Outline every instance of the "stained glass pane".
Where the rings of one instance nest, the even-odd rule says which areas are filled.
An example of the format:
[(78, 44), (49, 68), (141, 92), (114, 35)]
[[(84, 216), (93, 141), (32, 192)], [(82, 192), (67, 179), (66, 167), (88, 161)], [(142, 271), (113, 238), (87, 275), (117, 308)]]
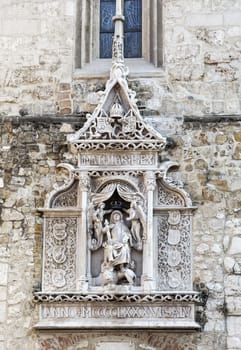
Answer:
[(100, 58), (111, 58), (112, 56), (112, 45), (113, 33), (101, 33), (100, 36)]
[(141, 29), (142, 20), (141, 11), (141, 0), (126, 0), (124, 3), (124, 9), (125, 19), (124, 28), (125, 32), (128, 31), (140, 31)]
[(113, 1), (101, 1), (100, 4), (100, 32), (114, 32), (114, 25), (112, 19), (115, 14), (115, 1), (111, 0)]
[[(142, 7), (141, 9), (142, 0), (124, 0), (124, 12), (125, 18), (124, 31), (125, 51), (124, 56), (128, 58), (142, 57), (142, 45), (141, 47), (142, 39), (141, 31), (142, 29)], [(112, 19), (115, 13), (116, 0), (100, 0), (100, 58), (111, 58), (112, 54), (112, 41), (114, 30), (114, 25)]]
[(125, 0), (124, 4), (125, 22), (124, 28), (125, 34), (125, 40), (124, 38), (125, 46), (125, 51), (124, 56), (127, 58), (136, 58), (142, 56), (142, 37), (141, 33), (142, 27), (142, 10), (141, 6), (142, 0)]
[(142, 38), (141, 32), (127, 32), (126, 34), (125, 32), (124, 45), (124, 56), (127, 58), (137, 58), (142, 56), (142, 50), (141, 46)]

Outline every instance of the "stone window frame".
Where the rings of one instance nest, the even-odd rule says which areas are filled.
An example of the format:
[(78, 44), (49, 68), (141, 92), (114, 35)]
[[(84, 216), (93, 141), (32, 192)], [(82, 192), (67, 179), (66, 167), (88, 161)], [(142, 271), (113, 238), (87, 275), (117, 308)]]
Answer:
[[(100, 0), (77, 0), (76, 19), (75, 51), (75, 69), (83, 69), (86, 64), (94, 64), (95, 66), (97, 62), (101, 69), (102, 62), (106, 61), (106, 59), (99, 59), (99, 20)], [(162, 0), (142, 0), (142, 26), (142, 58), (126, 59), (129, 60), (133, 60), (144, 61), (151, 64), (154, 67), (161, 67), (163, 63), (163, 46), (162, 41), (163, 37), (162, 22)]]

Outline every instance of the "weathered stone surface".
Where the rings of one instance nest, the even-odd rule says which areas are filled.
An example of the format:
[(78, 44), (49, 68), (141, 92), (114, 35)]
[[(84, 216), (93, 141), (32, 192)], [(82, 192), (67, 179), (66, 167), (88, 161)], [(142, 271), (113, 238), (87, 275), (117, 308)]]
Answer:
[(227, 343), (228, 349), (237, 350), (241, 348), (241, 342), (239, 337), (232, 336), (228, 336), (227, 339)]
[(240, 333), (241, 321), (239, 317), (231, 316), (230, 315), (227, 319), (227, 327), (229, 336), (239, 337)]
[(3, 209), (2, 215), (2, 219), (8, 221), (17, 221), (22, 220), (24, 219), (24, 215), (18, 211), (14, 209)]
[[(78, 344), (80, 344), (80, 350), (87, 339), (89, 345), (83, 349), (93, 350), (93, 345), (97, 339), (97, 344), (101, 342), (105, 344), (112, 343), (118, 343), (124, 346), (128, 344), (131, 348), (149, 350), (158, 350), (162, 349), (167, 350), (193, 350), (197, 348), (197, 343), (192, 335), (183, 335), (179, 334), (179, 340), (175, 339), (175, 334), (162, 334), (162, 335), (139, 332), (135, 333), (128, 333), (130, 334), (122, 333), (121, 336), (113, 332), (112, 334), (100, 333), (96, 333), (90, 337), (86, 333), (78, 334), (62, 334), (62, 337), (58, 336), (41, 336), (40, 339), (42, 345), (42, 349), (48, 349), (49, 346), (58, 346), (60, 343), (64, 349), (68, 346), (71, 350), (75, 350), (79, 349)], [(217, 336), (216, 343), (211, 335), (207, 335), (206, 337), (199, 337), (199, 346), (202, 346), (206, 350), (218, 350), (220, 349), (225, 350), (225, 345), (221, 334)], [(212, 347), (214, 343), (216, 347)]]
[(241, 276), (233, 275), (227, 275), (225, 278), (224, 284), (227, 297), (228, 296), (235, 296), (240, 294), (241, 292)]
[(4, 302), (0, 301), (0, 323), (5, 323), (7, 320), (7, 303), (5, 300)]
[[(35, 11), (30, 12), (24, 0), (22, 8), (6, 1), (4, 8), (6, 15), (2, 18), (1, 59), (4, 63), (4, 67), (0, 74), (4, 93), (0, 103), (0, 109), (4, 115), (17, 113), (24, 109), (30, 114), (54, 113), (58, 112), (64, 114), (74, 111), (92, 111), (97, 102), (93, 95), (94, 91), (101, 91), (101, 80), (105, 81), (104, 76), (97, 82), (96, 78), (86, 80), (81, 79), (77, 73), (72, 85), (72, 65), (75, 55), (73, 30), (75, 14), (75, 8), (72, 1), (66, 1), (60, 11), (59, 0), (52, 4), (36, 5), (33, 0)], [(240, 34), (239, 20), (240, 14), (239, 6), (234, 10), (237, 3), (233, 1), (231, 6), (219, 2), (209, 6), (210, 1), (205, 1), (204, 6), (195, 1), (188, 3), (165, 4), (166, 11), (163, 20), (165, 24), (165, 36), (164, 40), (166, 49), (165, 61), (168, 63), (165, 67), (166, 78), (176, 79), (180, 81), (177, 85), (173, 85), (171, 90), (161, 88), (164, 84), (163, 79), (151, 79), (156, 87), (152, 100), (148, 102), (147, 93), (147, 88), (138, 92), (138, 98), (153, 106), (158, 102), (159, 113), (166, 109), (173, 113), (191, 110), (195, 106), (191, 113), (199, 115), (214, 113), (239, 113), (239, 103), (229, 101), (240, 101), (237, 91), (232, 90), (231, 96), (224, 101), (217, 101), (218, 96), (213, 93), (208, 94), (202, 77), (206, 74), (213, 84), (220, 80), (220, 90), (231, 91), (224, 86), (223, 79), (231, 80), (235, 78), (235, 72), (229, 66), (217, 66), (218, 62), (227, 63), (228, 58), (221, 59), (211, 58), (210, 64), (216, 62), (216, 68), (206, 73), (204, 68), (205, 52), (212, 52), (216, 57), (229, 56), (231, 52), (232, 59), (238, 61), (239, 44), (237, 39)], [(188, 82), (186, 92), (186, 100), (177, 97), (183, 81)], [(190, 96), (199, 101), (188, 108)], [(197, 81), (200, 88), (197, 94), (193, 85), (193, 81)], [(33, 17), (39, 12), (47, 15)], [(8, 49), (11, 53), (11, 60), (4, 57), (9, 57)], [(164, 106), (164, 100), (168, 100), (168, 106)], [(145, 85), (150, 84), (146, 78)], [(55, 21), (57, 15), (58, 21)]]
[(0, 286), (0, 301), (6, 301), (7, 297), (7, 288), (6, 286), (2, 287), (4, 286)]
[(228, 252), (229, 252), (229, 254), (233, 255), (237, 254), (241, 254), (241, 237), (233, 237), (232, 239), (230, 248)]
[[(66, 160), (72, 160), (66, 144), (66, 134), (71, 133), (80, 127), (82, 114), (93, 111), (99, 100), (107, 75), (101, 75), (97, 78), (90, 74), (85, 79), (73, 66), (75, 54), (74, 31), (77, 5), (84, 1), (75, 2), (71, 0), (40, 1), (36, 0), (26, 1), (1, 0), (0, 17), (0, 114), (2, 118), (0, 122), (0, 204), (1, 208), (0, 235), (0, 284), (1, 308), (0, 349), (61, 349), (76, 350), (80, 348), (93, 350), (100, 341), (116, 343), (134, 341), (136, 349), (159, 350), (195, 349), (202, 350), (237, 350), (241, 348), (239, 299), (241, 293), (240, 270), (240, 226), (241, 212), (240, 179), (241, 141), (240, 128), (240, 55), (241, 49), (240, 0), (191, 1), (185, 0), (163, 1), (163, 69), (145, 71), (138, 75), (133, 69), (130, 73), (130, 85), (136, 92), (143, 113), (152, 120), (153, 125), (175, 139), (177, 147), (166, 152), (167, 159), (180, 162), (181, 167), (177, 178), (184, 181), (184, 186), (198, 207), (195, 213), (193, 225), (194, 231), (193, 244), (194, 274), (210, 285), (211, 290), (208, 306), (208, 321), (205, 332), (197, 335), (179, 335), (131, 334), (127, 340), (118, 334), (103, 340), (103, 334), (91, 335), (48, 335), (40, 339), (31, 330), (38, 311), (30, 304), (33, 285), (39, 284), (41, 267), (41, 217), (35, 217), (35, 207), (42, 207), (55, 179), (55, 165)], [(221, 330), (225, 322), (223, 313), (214, 311), (224, 298), (224, 293), (227, 297), (229, 310), (236, 313), (228, 326), (228, 334)], [(60, 122), (56, 113), (65, 114), (74, 111), (78, 115), (73, 123), (66, 114)], [(12, 284), (10, 298), (12, 305), (5, 304), (5, 295), (8, 282)], [(14, 294), (19, 304), (23, 304), (22, 309), (14, 304)], [(189, 122), (183, 122), (183, 114), (189, 117)], [(18, 329), (17, 338), (12, 336)], [(45, 119), (40, 118), (46, 113)]]
[(232, 297), (230, 296), (226, 298), (226, 303), (227, 311), (229, 315), (238, 316), (240, 315), (241, 309), (241, 301), (239, 296), (234, 296)]
[[(150, 347), (159, 350), (165, 340), (167, 349), (172, 346), (173, 350), (199, 347), (200, 350), (213, 350), (214, 343), (217, 350), (226, 350), (224, 344), (225, 333), (224, 328), (225, 323), (223, 314), (215, 310), (223, 305), (224, 293), (229, 297), (238, 297), (241, 292), (240, 275), (237, 274), (240, 262), (239, 253), (234, 255), (230, 253), (230, 249), (240, 249), (232, 245), (232, 239), (240, 236), (240, 219), (238, 215), (241, 201), (238, 192), (230, 192), (230, 175), (236, 178), (240, 172), (240, 166), (239, 161), (230, 159), (233, 144), (238, 143), (234, 138), (234, 130), (240, 128), (240, 121), (203, 124), (191, 123), (179, 124), (179, 145), (168, 153), (168, 157), (180, 163), (180, 171), (175, 175), (176, 179), (184, 179), (186, 188), (198, 206), (194, 216), (193, 227), (193, 243), (194, 275), (199, 277), (206, 283), (210, 289), (209, 301), (207, 307), (208, 322), (202, 340), (196, 335), (189, 336), (178, 343), (176, 337), (147, 341), (140, 338), (136, 344), (137, 348), (144, 349)], [(46, 194), (52, 190), (56, 177), (55, 165), (67, 159), (71, 160), (71, 156), (65, 144), (65, 136), (79, 126), (77, 122), (72, 123), (66, 116), (64, 128), (60, 132), (63, 122), (55, 124), (40, 119), (29, 123), (23, 122), (14, 126), (15, 136), (28, 130), (26, 144), (22, 136), (20, 145), (24, 144), (24, 153), (19, 153), (18, 148), (7, 149), (8, 157), (3, 158), (6, 165), (4, 176), (6, 184), (3, 191), (4, 206), (2, 213), (5, 242), (0, 251), (0, 259), (7, 259), (4, 264), (12, 263), (8, 266), (9, 303), (7, 307), (10, 322), (15, 324), (15, 319), (19, 318), (30, 329), (37, 320), (37, 307), (34, 312), (28, 303), (32, 297), (32, 288), (39, 283), (41, 268), (41, 218), (35, 218), (33, 208), (45, 205)], [(26, 349), (33, 350), (32, 340), (26, 335), (25, 326), (19, 324), (20, 339), (27, 342)], [(26, 180), (23, 186), (11, 183), (12, 174), (16, 170), (12, 167), (13, 161), (17, 169), (16, 174)], [(70, 335), (65, 337), (64, 344), (72, 344), (74, 350), (78, 347), (78, 341), (74, 346), (74, 338)], [(55, 339), (44, 343), (43, 348), (54, 347), (56, 342), (60, 345), (62, 340)], [(94, 340), (90, 338), (81, 340), (87, 349), (93, 345)], [(11, 136), (11, 126), (1, 134), (4, 140)], [(230, 299), (229, 306), (236, 305), (232, 312), (239, 312), (238, 303)], [(11, 326), (4, 333), (4, 339), (9, 338)], [(113, 340), (107, 339), (106, 341), (118, 342), (122, 340), (118, 337)], [(17, 211), (18, 221), (11, 221)], [(9, 343), (12, 348), (16, 347), (16, 341)], [(222, 136), (221, 144), (217, 139), (218, 134)], [(61, 183), (66, 175), (58, 177)], [(220, 176), (225, 184), (222, 188), (220, 181)], [(95, 342), (101, 342), (97, 335)], [(43, 146), (39, 147), (39, 138)], [(6, 288), (6, 279), (2, 287)], [(30, 156), (31, 162), (25, 161)], [(39, 136), (36, 140), (36, 129)], [(36, 341), (36, 347), (41, 343)], [(35, 277), (31, 274), (34, 269)], [(223, 248), (224, 237), (226, 242)], [(225, 270), (221, 269), (224, 263)], [(154, 122), (159, 122), (157, 117)], [(176, 118), (172, 118), (173, 124)], [(207, 178), (204, 183), (203, 177)], [(3, 288), (3, 298), (5, 293)]]
[(235, 260), (233, 258), (229, 257), (225, 257), (224, 262), (224, 266), (226, 270), (226, 272), (230, 273), (233, 272), (234, 267), (235, 263)]
[(223, 22), (223, 19), (221, 14), (213, 13), (215, 14), (193, 14), (192, 16), (188, 16), (185, 22), (186, 25), (189, 26), (200, 27), (205, 26), (203, 27), (210, 26), (222, 26)]
[(1, 275), (0, 281), (0, 285), (3, 286), (7, 285), (8, 277), (8, 264), (4, 263), (1, 263), (0, 261), (0, 277)]
[(123, 342), (104, 342), (96, 344), (96, 350), (110, 350), (114, 349), (119, 350), (134, 350), (134, 345), (129, 343)]

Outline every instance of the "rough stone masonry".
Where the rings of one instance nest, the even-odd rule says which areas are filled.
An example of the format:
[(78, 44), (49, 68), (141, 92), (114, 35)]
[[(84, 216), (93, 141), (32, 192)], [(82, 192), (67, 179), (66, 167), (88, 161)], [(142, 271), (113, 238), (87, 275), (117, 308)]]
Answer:
[(56, 181), (62, 182), (65, 175), (55, 168), (57, 164), (72, 159), (66, 140), (67, 135), (80, 128), (87, 112), (92, 112), (99, 100), (99, 96), (107, 79), (107, 75), (87, 75), (75, 66), (75, 27), (78, 2), (74, 0), (20, 0), (2, 0), (0, 15), (0, 111), (1, 118), (0, 195), (1, 215), (0, 250), (0, 349), (15, 350), (49, 349), (88, 350), (98, 349), (173, 350), (239, 350), (241, 346), (240, 330), (241, 326), (241, 182), (240, 177), (241, 147), (240, 83), (241, 27), (241, 0), (163, 0), (163, 68), (129, 72), (129, 86), (136, 91), (140, 109), (145, 118), (164, 135), (172, 139), (171, 148), (166, 151), (166, 157), (181, 164), (175, 176), (183, 181), (185, 188), (198, 208), (195, 213), (193, 223), (193, 280), (208, 287), (209, 296), (205, 312), (206, 321), (203, 331), (198, 333), (154, 332), (85, 332), (47, 333), (34, 331), (33, 327), (38, 317), (36, 305), (32, 301), (32, 292), (37, 289), (41, 274), (42, 220), (35, 208), (43, 206), (46, 196)]

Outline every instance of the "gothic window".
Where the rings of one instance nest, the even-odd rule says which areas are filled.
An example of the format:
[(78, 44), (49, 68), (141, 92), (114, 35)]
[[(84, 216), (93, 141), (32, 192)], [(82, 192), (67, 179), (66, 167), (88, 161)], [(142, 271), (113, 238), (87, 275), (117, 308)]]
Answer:
[[(124, 14), (125, 18), (124, 29), (124, 35), (125, 49), (124, 56), (127, 58), (138, 58), (142, 57), (142, 0), (124, 0)], [(115, 0), (101, 0), (100, 3), (100, 58), (111, 58), (112, 40), (114, 29), (112, 18), (115, 14)]]
[[(141, 58), (157, 67), (162, 66), (162, 0), (124, 0), (125, 27), (125, 58)], [(111, 58), (111, 44), (113, 33), (113, 29), (112, 18), (115, 13), (115, 0), (78, 0), (76, 21), (76, 51), (75, 62), (76, 68), (83, 68), (86, 63), (91, 63), (100, 58)]]

